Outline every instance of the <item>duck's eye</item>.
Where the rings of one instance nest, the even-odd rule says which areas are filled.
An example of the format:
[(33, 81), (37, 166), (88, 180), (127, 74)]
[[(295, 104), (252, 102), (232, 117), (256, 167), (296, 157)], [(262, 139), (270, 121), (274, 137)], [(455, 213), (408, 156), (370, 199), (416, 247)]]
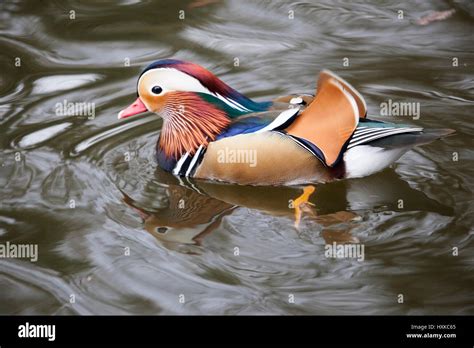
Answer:
[(163, 234), (167, 232), (168, 228), (164, 227), (160, 227), (156, 228), (156, 231), (161, 234)]
[(159, 95), (157, 94), (160, 94), (162, 92), (162, 88), (159, 86), (155, 86), (151, 89), (152, 93)]

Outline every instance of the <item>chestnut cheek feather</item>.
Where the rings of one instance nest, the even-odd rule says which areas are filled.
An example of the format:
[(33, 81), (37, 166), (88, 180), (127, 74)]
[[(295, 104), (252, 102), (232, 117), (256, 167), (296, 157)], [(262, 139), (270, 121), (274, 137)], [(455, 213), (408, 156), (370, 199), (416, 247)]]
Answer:
[(177, 158), (181, 156), (186, 152), (194, 153), (200, 145), (206, 145), (211, 141), (229, 125), (230, 121), (225, 112), (211, 104), (203, 100), (193, 92), (169, 92), (162, 109), (165, 122), (164, 122), (159, 145), (167, 156)]

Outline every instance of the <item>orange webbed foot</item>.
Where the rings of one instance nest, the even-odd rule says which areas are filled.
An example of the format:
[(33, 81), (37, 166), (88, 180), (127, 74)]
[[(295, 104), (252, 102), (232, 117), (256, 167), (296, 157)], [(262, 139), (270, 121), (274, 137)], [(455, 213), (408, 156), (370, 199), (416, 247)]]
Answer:
[(315, 187), (311, 185), (304, 187), (302, 194), (293, 201), (293, 209), (295, 209), (295, 221), (294, 225), (296, 229), (299, 229), (299, 225), (301, 220), (301, 217), (304, 212), (314, 215), (314, 211), (311, 207), (315, 205), (309, 201), (310, 196), (314, 193)]

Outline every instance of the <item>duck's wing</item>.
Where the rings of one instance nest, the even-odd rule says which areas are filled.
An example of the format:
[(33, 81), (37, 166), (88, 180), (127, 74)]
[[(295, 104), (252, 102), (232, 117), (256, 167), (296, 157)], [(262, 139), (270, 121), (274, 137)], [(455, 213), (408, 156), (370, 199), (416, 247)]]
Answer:
[(348, 141), (357, 127), (361, 113), (365, 115), (365, 103), (359, 102), (360, 106), (354, 96), (358, 97), (347, 83), (341, 79), (335, 77), (327, 72), (322, 72), (320, 78), (317, 93), (314, 101), (284, 130), (289, 135), (302, 146), (306, 147), (325, 163), (327, 166), (332, 167), (336, 165), (345, 149)]
[(350, 94), (356, 103), (358, 111), (359, 118), (365, 118), (367, 114), (367, 106), (365, 101), (361, 94), (350, 84), (339, 76), (332, 72), (328, 70), (323, 70), (320, 74), (318, 80), (317, 90), (319, 95), (319, 92), (324, 90), (324, 86), (328, 83), (328, 81), (332, 79), (338, 82), (343, 88), (346, 91)]

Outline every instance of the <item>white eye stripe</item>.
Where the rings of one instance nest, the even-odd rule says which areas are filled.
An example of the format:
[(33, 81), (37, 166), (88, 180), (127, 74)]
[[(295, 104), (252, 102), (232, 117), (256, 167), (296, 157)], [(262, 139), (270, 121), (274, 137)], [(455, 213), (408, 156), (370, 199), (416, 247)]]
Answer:
[(209, 90), (202, 85), (199, 80), (187, 74), (173, 68), (159, 68), (157, 69), (153, 69), (146, 72), (141, 76), (139, 80), (138, 85), (142, 82), (142, 79), (147, 78), (150, 74), (154, 77), (149, 80), (154, 81), (150, 87), (150, 91), (154, 86), (159, 85), (165, 92), (172, 91), (185, 91), (200, 92), (209, 94), (213, 94)]
[(234, 109), (241, 111), (251, 111), (239, 103), (229, 98), (223, 96), (217, 93), (213, 93), (207, 88), (197, 79), (174, 68), (156, 68), (146, 72), (139, 78), (138, 85), (139, 86), (143, 79), (149, 75), (153, 74), (152, 85), (150, 88), (150, 92), (154, 94), (151, 90), (156, 85), (160, 86), (162, 89), (161, 95), (171, 91), (185, 91), (203, 93), (211, 95), (221, 100)]

